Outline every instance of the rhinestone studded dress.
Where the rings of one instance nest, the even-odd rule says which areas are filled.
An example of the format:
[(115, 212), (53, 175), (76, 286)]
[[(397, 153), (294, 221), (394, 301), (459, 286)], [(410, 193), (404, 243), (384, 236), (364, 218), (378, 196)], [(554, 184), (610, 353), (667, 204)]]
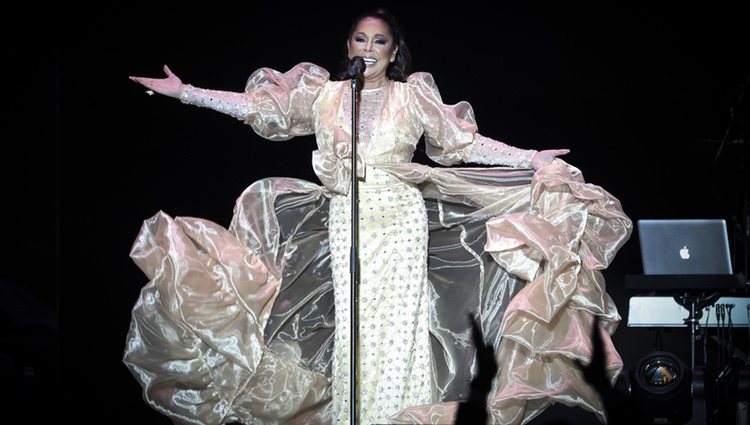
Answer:
[[(427, 272), (427, 219), (424, 202), (419, 190), (382, 171), (367, 167), (365, 180), (359, 183), (360, 246), (359, 321), (360, 330), (358, 374), (358, 424), (387, 423), (387, 417), (406, 407), (430, 402), (430, 358), (428, 324)], [(336, 327), (333, 366), (333, 423), (349, 423), (350, 317), (350, 279), (351, 195), (333, 197), (331, 201), (329, 229), (334, 286)], [(371, 139), (370, 135), (387, 91), (382, 89), (362, 90), (359, 126), (361, 149), (366, 150)]]

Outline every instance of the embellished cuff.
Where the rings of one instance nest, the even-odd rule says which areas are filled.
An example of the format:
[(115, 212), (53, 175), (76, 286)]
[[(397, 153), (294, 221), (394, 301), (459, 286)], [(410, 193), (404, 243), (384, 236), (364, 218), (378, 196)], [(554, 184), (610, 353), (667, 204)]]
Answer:
[(240, 93), (205, 89), (195, 87), (187, 83), (180, 95), (180, 101), (183, 103), (211, 109), (224, 113), (240, 120), (245, 120), (250, 112), (249, 103), (247, 98), (244, 93)]
[(487, 165), (501, 165), (510, 166), (516, 168), (531, 168), (532, 157), (538, 151), (517, 148), (495, 140), (476, 134), (474, 139), (474, 143), (470, 146), (465, 162)]

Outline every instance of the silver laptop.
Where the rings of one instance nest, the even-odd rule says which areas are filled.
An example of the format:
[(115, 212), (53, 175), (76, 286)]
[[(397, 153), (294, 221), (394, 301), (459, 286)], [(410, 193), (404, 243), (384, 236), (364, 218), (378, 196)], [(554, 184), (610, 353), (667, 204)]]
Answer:
[(732, 274), (732, 270), (726, 226), (725, 220), (720, 219), (688, 219), (684, 220), (638, 220), (638, 230), (644, 274), (651, 275), (661, 275), (674, 274), (678, 275), (693, 274)]

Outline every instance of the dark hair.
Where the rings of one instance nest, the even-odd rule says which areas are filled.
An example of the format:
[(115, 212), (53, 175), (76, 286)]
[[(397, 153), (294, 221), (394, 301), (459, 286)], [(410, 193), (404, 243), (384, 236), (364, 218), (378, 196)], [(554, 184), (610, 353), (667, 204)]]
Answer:
[[(385, 9), (380, 8), (361, 15), (354, 20), (348, 34), (347, 43), (351, 38), (359, 23), (366, 18), (374, 18), (382, 21), (387, 25), (391, 34), (394, 43), (398, 48), (394, 62), (390, 63), (386, 71), (387, 78), (395, 81), (406, 82), (411, 64), (411, 55), (409, 49), (404, 40), (402, 32), (393, 14)], [(347, 70), (349, 63), (349, 59), (345, 58), (340, 65), (340, 72), (336, 75), (339, 80), (347, 79)], [(344, 56), (346, 57), (346, 50)]]

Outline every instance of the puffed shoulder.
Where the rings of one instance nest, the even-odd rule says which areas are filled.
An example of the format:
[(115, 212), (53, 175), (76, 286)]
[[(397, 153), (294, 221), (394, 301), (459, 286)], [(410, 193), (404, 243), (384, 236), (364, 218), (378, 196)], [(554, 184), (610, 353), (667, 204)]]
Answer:
[(330, 78), (330, 73), (324, 68), (315, 64), (307, 62), (303, 62), (296, 65), (286, 72), (283, 73), (274, 69), (265, 67), (259, 69), (252, 73), (248, 79), (245, 87), (245, 91), (250, 91), (268, 84), (273, 84), (288, 87), (297, 87), (301, 85), (311, 88), (319, 87), (326, 83)]
[(473, 111), (469, 102), (461, 101), (453, 105), (444, 104), (432, 74), (425, 72), (418, 72), (410, 75), (407, 79), (407, 87), (411, 110), (422, 126), (427, 144), (426, 153), (432, 160), (447, 166), (457, 164), (463, 161), (466, 153), (473, 141), (477, 128)]
[(407, 84), (411, 86), (425, 86), (433, 88), (437, 88), (434, 78), (431, 73), (427, 72), (416, 72), (409, 75), (407, 79)]
[(249, 112), (245, 121), (259, 136), (272, 140), (285, 140), (297, 136), (313, 134), (315, 130), (313, 116), (313, 105), (329, 79), (329, 72), (321, 67), (310, 63), (304, 62), (295, 66), (285, 73), (269, 68), (261, 68), (254, 72), (247, 81), (245, 88)]
[(416, 72), (408, 76), (406, 86), (410, 92), (414, 99), (423, 99), (432, 102), (442, 102), (442, 98), (438, 87), (432, 74), (428, 72)]

